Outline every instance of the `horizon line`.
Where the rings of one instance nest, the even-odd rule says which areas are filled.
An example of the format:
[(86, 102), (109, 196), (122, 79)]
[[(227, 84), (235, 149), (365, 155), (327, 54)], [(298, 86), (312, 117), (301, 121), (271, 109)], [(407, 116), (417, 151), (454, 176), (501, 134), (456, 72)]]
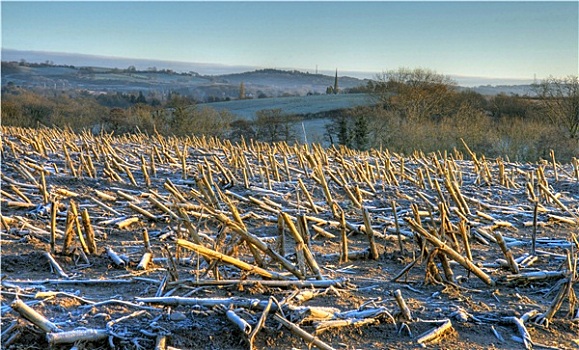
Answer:
[[(336, 69), (340, 72), (339, 68), (325, 69), (319, 69), (317, 64), (312, 68), (284, 67), (271, 67), (257, 66), (246, 64), (233, 65), (229, 64), (185, 61), (165, 59), (149, 58), (141, 58), (117, 56), (111, 56), (73, 52), (50, 51), (34, 50), (25, 50), (1, 47), (2, 61), (5, 61), (4, 54), (6, 52), (14, 55), (19, 53), (33, 55), (47, 55), (66, 56), (79, 59), (85, 58), (90, 59), (129, 61), (133, 60), (143, 63), (162, 63), (178, 65), (196, 65), (211, 71), (221, 68), (227, 72), (203, 74), (197, 71), (196, 73), (209, 76), (233, 74), (251, 72), (246, 69), (258, 70), (263, 69), (294, 70), (314, 75), (316, 70), (320, 74), (326, 73), (333, 75)], [(497, 81), (497, 85), (501, 85), (498, 81), (511, 81), (520, 84), (531, 83), (545, 78), (538, 78), (492, 77), (443, 73), (433, 70), (434, 72), (448, 76), (454, 79), (463, 80), (480, 80), (485, 82), (478, 86), (492, 85), (491, 81)], [(375, 78), (375, 76), (389, 70), (383, 70), (376, 72), (344, 69), (340, 70), (345, 73), (342, 77), (350, 77), (346, 74), (353, 74), (353, 77), (364, 80), (366, 79), (370, 80)], [(46, 61), (53, 61), (54, 64), (71, 65), (76, 66), (75, 64), (54, 62), (51, 58)], [(115, 62), (109, 62), (109, 64), (101, 68), (121, 68), (123, 67), (109, 66)], [(186, 70), (186, 67), (180, 67), (180, 72), (190, 72), (194, 70)], [(35, 62), (29, 63), (44, 63), (37, 57)], [(21, 57), (20, 60), (28, 61), (30, 58)], [(160, 69), (175, 69), (174, 68), (157, 68)], [(428, 69), (428, 67), (414, 67), (417, 68), (424, 68)], [(92, 66), (87, 64), (85, 67)]]

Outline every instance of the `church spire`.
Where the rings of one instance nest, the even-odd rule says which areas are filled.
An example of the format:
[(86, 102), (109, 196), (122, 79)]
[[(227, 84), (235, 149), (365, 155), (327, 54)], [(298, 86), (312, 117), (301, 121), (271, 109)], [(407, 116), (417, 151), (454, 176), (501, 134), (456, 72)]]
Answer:
[(338, 83), (338, 72), (336, 68), (335, 79), (333, 91), (334, 94), (338, 94), (339, 90)]

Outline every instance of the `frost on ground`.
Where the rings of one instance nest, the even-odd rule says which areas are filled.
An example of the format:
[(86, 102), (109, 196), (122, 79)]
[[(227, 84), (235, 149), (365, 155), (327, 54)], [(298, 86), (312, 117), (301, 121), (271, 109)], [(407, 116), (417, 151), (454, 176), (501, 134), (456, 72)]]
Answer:
[(217, 140), (137, 135), (89, 135), (49, 129), (2, 128), (2, 248), (2, 349), (110, 349), (283, 349), (315, 347), (329, 349), (416, 349), (420, 348), (511, 349), (538, 348), (573, 349), (578, 347), (577, 259), (579, 202), (579, 163), (561, 164), (554, 159), (534, 164), (522, 164), (465, 153), (402, 156), (385, 151), (359, 152), (302, 145), (247, 143), (236, 145)]

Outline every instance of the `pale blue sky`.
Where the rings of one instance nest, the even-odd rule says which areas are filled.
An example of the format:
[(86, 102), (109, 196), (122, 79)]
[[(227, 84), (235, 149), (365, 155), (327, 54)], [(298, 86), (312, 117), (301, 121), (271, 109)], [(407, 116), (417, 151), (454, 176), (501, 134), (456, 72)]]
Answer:
[(292, 68), (313, 71), (317, 65), (322, 70), (335, 69), (375, 73), (400, 67), (426, 67), (445, 74), (486, 77), (532, 79), (535, 73), (538, 79), (551, 75), (559, 76), (578, 73), (579, 2), (564, 2), (19, 2), (2, 1), (2, 47), (12, 49), (91, 54), (109, 56), (279, 68)]

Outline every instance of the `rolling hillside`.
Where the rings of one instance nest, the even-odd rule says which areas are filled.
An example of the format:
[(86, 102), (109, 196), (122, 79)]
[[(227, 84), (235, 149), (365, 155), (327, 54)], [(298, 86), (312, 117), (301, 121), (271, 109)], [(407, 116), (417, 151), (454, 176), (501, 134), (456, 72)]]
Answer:
[[(2, 62), (2, 86), (10, 83), (29, 88), (82, 89), (93, 93), (110, 92), (123, 92), (128, 93), (141, 91), (145, 93), (166, 94), (171, 91), (190, 96), (200, 101), (206, 101), (212, 99), (235, 99), (239, 97), (240, 84), (244, 83), (246, 95), (252, 97), (264, 96), (273, 97), (292, 95), (296, 96), (325, 93), (327, 87), (334, 84), (334, 76), (269, 69), (236, 74), (216, 75), (203, 75), (193, 72), (179, 73), (168, 69), (158, 70), (153, 67), (145, 70), (92, 67), (60, 66), (45, 64), (22, 65), (15, 62)], [(348, 77), (339, 77), (339, 85), (341, 89), (353, 88), (367, 84), (367, 80)]]
[(315, 142), (325, 144), (325, 140), (324, 136), (326, 129), (326, 125), (330, 122), (330, 118), (324, 113), (361, 106), (367, 106), (372, 105), (376, 102), (368, 94), (339, 94), (337, 95), (316, 95), (293, 97), (286, 97), (259, 99), (237, 100), (199, 105), (202, 106), (209, 106), (218, 110), (226, 110), (232, 113), (237, 117), (247, 120), (254, 120), (257, 112), (266, 109), (281, 109), (285, 114), (296, 115), (306, 117), (301, 121), (294, 124), (294, 131), (297, 137), (300, 142)]
[[(327, 87), (334, 85), (335, 76), (331, 76), (322, 74), (313, 74), (296, 71), (288, 71), (272, 69), (263, 69), (250, 72), (223, 75), (219, 76), (220, 81), (232, 84), (238, 85), (243, 82), (246, 86), (249, 85), (259, 89), (276, 88), (280, 88), (293, 94), (304, 95), (311, 93), (325, 93)], [(361, 80), (357, 78), (345, 76), (339, 76), (339, 88), (344, 89), (355, 88), (368, 83), (368, 79)]]
[(284, 97), (261, 99), (238, 100), (212, 103), (203, 105), (209, 106), (218, 110), (227, 110), (239, 117), (244, 119), (251, 120), (255, 118), (255, 113), (261, 110), (268, 109), (281, 109), (287, 114), (292, 114), (304, 116), (308, 116), (330, 111), (370, 105), (375, 104), (370, 96), (366, 94), (339, 94), (337, 95), (317, 95), (293, 97)]

